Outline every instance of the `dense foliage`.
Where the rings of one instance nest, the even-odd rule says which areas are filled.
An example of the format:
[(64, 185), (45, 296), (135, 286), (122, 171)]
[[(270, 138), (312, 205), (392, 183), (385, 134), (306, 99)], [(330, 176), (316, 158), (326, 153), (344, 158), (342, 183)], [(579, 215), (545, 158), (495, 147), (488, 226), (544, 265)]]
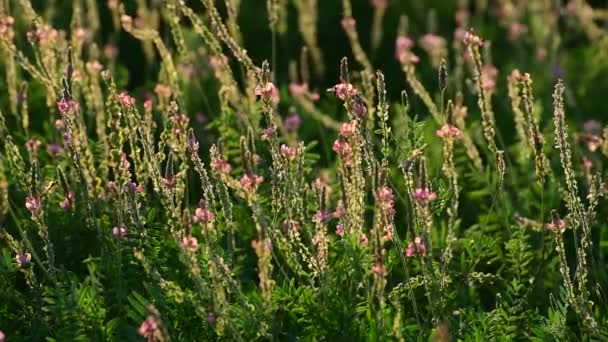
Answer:
[(608, 8), (582, 0), (456, 0), (452, 1), (326, 0), (200, 0), (94, 0), (54, 1), (0, 0), (0, 341), (205, 341), (209, 340), (554, 341), (608, 339), (608, 272), (605, 261), (608, 255), (605, 166), (608, 155), (608, 127), (602, 124), (608, 87)]

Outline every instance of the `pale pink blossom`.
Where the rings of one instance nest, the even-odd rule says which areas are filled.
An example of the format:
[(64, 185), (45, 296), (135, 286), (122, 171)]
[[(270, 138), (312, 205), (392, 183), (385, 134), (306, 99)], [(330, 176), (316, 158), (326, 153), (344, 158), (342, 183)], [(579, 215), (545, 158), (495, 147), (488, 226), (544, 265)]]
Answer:
[(345, 233), (344, 228), (342, 224), (338, 224), (336, 227), (336, 231), (335, 231), (338, 236), (342, 237), (344, 234)]
[(412, 195), (414, 199), (414, 200), (427, 203), (436, 199), (437, 195), (428, 188), (426, 187), (416, 188)]
[(154, 316), (150, 315), (143, 321), (138, 330), (138, 332), (141, 336), (146, 337), (152, 337), (159, 329), (159, 327)]
[(208, 223), (214, 220), (215, 219), (215, 215), (211, 211), (206, 208), (196, 208), (195, 213), (195, 214), (192, 218), (192, 222), (195, 224), (200, 222), (201, 223)]
[(282, 156), (291, 161), (295, 159), (297, 156), (297, 150), (295, 147), (291, 147), (284, 144), (283, 143), (280, 147), (280, 152)]
[(244, 174), (240, 180), (240, 183), (243, 188), (248, 191), (252, 191), (256, 190), (259, 185), (263, 182), (264, 178), (260, 176), (254, 174), (248, 175), (250, 174)]
[(340, 157), (345, 158), (349, 156), (352, 150), (349, 144), (345, 141), (341, 139), (336, 139), (332, 147), (332, 150), (337, 153)]
[(373, 273), (381, 276), (386, 274), (386, 268), (381, 263), (377, 263), (373, 265), (371, 270), (372, 272)]
[(550, 222), (546, 224), (546, 228), (553, 231), (560, 232), (564, 232), (566, 228), (567, 225), (565, 221), (556, 217)]
[(227, 174), (231, 172), (232, 168), (230, 164), (225, 160), (221, 159), (216, 159), (218, 160), (213, 161), (212, 166), (215, 171), (221, 174)]
[(128, 228), (122, 225), (118, 226), (113, 227), (112, 231), (112, 235), (114, 239), (119, 241), (126, 240), (128, 232)]
[(419, 237), (415, 237), (414, 241), (409, 243), (408, 246), (406, 250), (406, 256), (408, 257), (412, 257), (416, 255), (419, 255), (424, 256), (426, 253), (426, 247), (422, 241), (423, 240)]
[(66, 211), (72, 210), (74, 208), (75, 204), (75, 196), (74, 192), (70, 191), (69, 191), (66, 196), (59, 204), (60, 208)]
[(40, 140), (36, 139), (31, 139), (27, 141), (25, 145), (28, 152), (34, 154), (36, 154), (39, 148), (42, 144)]
[(196, 237), (189, 235), (185, 235), (182, 239), (180, 243), (180, 247), (187, 250), (191, 252), (195, 252), (198, 250), (199, 246)]
[(356, 132), (356, 128), (357, 126), (356, 122), (346, 122), (348, 123), (343, 123), (340, 128), (340, 135), (345, 138), (347, 138), (351, 136)]
[(39, 196), (35, 195), (31, 196), (27, 196), (26, 199), (25, 205), (28, 210), (34, 215), (41, 209), (41, 201)]
[(269, 98), (275, 94), (276, 88), (274, 84), (270, 82), (266, 82), (265, 84), (260, 84), (256, 85), (255, 90), (255, 95)]
[(440, 129), (436, 131), (436, 135), (439, 137), (444, 138), (455, 139), (460, 137), (461, 136), (461, 132), (458, 128), (454, 126), (449, 124), (445, 124)]
[(329, 91), (333, 91), (337, 97), (343, 100), (359, 94), (359, 92), (351, 83), (347, 83), (343, 82), (345, 83), (340, 83), (329, 89)]

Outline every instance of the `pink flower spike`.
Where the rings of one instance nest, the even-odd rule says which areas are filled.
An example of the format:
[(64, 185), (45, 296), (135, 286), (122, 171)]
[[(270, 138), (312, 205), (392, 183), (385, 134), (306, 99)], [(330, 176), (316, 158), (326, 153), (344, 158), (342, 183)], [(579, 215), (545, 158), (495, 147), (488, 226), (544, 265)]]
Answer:
[(41, 206), (41, 201), (39, 196), (28, 196), (27, 198), (26, 196), (26, 201), (25, 205), (28, 210), (32, 213), (33, 216), (35, 214), (40, 210)]
[(221, 159), (216, 159), (212, 164), (213, 169), (217, 172), (221, 174), (227, 174), (231, 172), (232, 168), (230, 164), (225, 160)]
[(112, 235), (115, 240), (121, 241), (126, 240), (128, 232), (128, 231), (127, 227), (120, 225), (122, 226), (117, 226), (113, 227), (112, 231)]
[(181, 242), (180, 243), (180, 247), (187, 250), (191, 252), (195, 252), (197, 251), (199, 247), (198, 242), (196, 238), (190, 235), (183, 237)]
[(287, 159), (287, 160), (292, 161), (296, 158), (297, 154), (297, 150), (295, 147), (291, 147), (284, 144), (282, 146), (281, 144), (280, 151), (281, 155)]
[(73, 110), (77, 110), (79, 107), (78, 103), (74, 102), (75, 101), (62, 99), (57, 102), (57, 106), (60, 113), (62, 114), (66, 114)]
[(350, 153), (351, 152), (351, 148), (349, 144), (345, 141), (341, 139), (337, 139), (334, 143), (332, 149), (335, 152), (343, 158), (347, 157)]
[(371, 270), (373, 274), (379, 275), (381, 276), (386, 274), (386, 269), (382, 264), (378, 263), (376, 263), (372, 268)]
[(37, 139), (31, 139), (27, 141), (25, 145), (28, 152), (33, 153), (31, 154), (36, 154), (38, 150), (42, 143)]
[(241, 185), (245, 190), (250, 191), (257, 189), (258, 185), (262, 183), (264, 179), (262, 176), (258, 176), (254, 174), (250, 175), (246, 174), (241, 178), (240, 183)]
[(461, 135), (461, 131), (456, 127), (452, 125), (448, 124), (447, 124), (441, 127), (441, 129), (436, 131), (437, 136), (445, 139), (449, 138), (450, 139), (456, 139), (460, 137)]
[(425, 188), (417, 188), (412, 195), (414, 199), (414, 200), (427, 203), (436, 199), (437, 195), (433, 192), (431, 192), (428, 188), (424, 187)]
[(415, 255), (419, 255), (424, 256), (426, 253), (426, 248), (424, 244), (423, 243), (421, 238), (417, 236), (418, 237), (415, 237), (414, 241), (409, 243), (407, 248), (406, 251), (406, 256), (408, 257), (412, 257)]
[(158, 329), (158, 325), (155, 318), (153, 318), (155, 317), (150, 315), (143, 321), (138, 330), (138, 332), (141, 336), (146, 337), (151, 337)]
[(330, 88), (330, 91), (334, 91), (335, 95), (342, 100), (344, 100), (348, 98), (359, 94), (359, 91), (350, 83), (340, 83), (338, 84), (332, 88)]
[(362, 233), (361, 232), (360, 239), (360, 243), (363, 245), (368, 245), (369, 241), (369, 240), (366, 234)]
[(196, 224), (197, 223), (201, 222), (202, 223), (207, 223), (212, 221), (215, 219), (215, 215), (209, 210), (205, 208), (196, 208), (195, 213), (195, 214), (192, 218), (192, 222)]
[(338, 224), (336, 227), (336, 235), (337, 235), (341, 237), (343, 236), (345, 232), (342, 224)]
[(255, 90), (255, 95), (269, 98), (273, 95), (275, 94), (275, 90), (276, 88), (273, 83), (269, 82), (268, 82), (264, 84), (260, 84), (256, 85)]
[(66, 211), (68, 211), (74, 208), (75, 200), (75, 196), (74, 192), (70, 191), (67, 195), (59, 204), (60, 208)]
[(347, 138), (351, 136), (355, 133), (357, 126), (356, 122), (346, 122), (348, 123), (343, 123), (341, 127), (340, 128), (340, 134), (342, 137)]
[(0, 342), (5, 342), (6, 337), (4, 333), (1, 331), (0, 332)]
[(126, 92), (122, 92), (116, 95), (116, 97), (117, 101), (126, 107), (131, 108), (135, 105), (135, 99), (132, 97)]
[(558, 232), (564, 232), (566, 228), (566, 222), (563, 220), (558, 218), (554, 218), (552, 221), (546, 224), (546, 228), (553, 231)]

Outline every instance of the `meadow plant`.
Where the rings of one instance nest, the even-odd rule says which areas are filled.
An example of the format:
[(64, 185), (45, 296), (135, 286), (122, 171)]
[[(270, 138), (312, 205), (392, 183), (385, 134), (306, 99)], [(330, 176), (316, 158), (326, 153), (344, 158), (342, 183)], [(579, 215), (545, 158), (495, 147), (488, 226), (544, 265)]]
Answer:
[(0, 207), (0, 341), (210, 341), (214, 340), (531, 341), (608, 340), (607, 245), (604, 167), (608, 153), (608, 129), (602, 115), (607, 84), (608, 11), (591, 1), (499, 1), (277, 0), (56, 1), (0, 0)]

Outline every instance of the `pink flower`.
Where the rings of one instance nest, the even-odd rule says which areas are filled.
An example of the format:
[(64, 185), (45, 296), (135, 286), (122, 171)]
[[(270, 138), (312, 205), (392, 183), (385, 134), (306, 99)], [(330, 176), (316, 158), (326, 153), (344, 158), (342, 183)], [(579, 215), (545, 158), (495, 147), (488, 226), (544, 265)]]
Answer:
[(373, 273), (379, 275), (385, 275), (386, 273), (386, 268), (381, 263), (377, 263), (373, 265), (371, 270), (372, 272)]
[(595, 152), (600, 146), (602, 142), (602, 139), (598, 136), (590, 134), (589, 135), (585, 135), (581, 137), (581, 139), (587, 146), (590, 152)]
[(121, 151), (120, 158), (120, 168), (124, 170), (128, 170), (130, 166), (130, 164), (127, 158), (127, 157), (126, 153), (122, 152)]
[(301, 124), (301, 120), (300, 116), (296, 113), (293, 113), (293, 114), (289, 116), (284, 120), (283, 124), (283, 128), (288, 132), (294, 131), (298, 129)]
[(122, 226), (117, 226), (113, 227), (112, 231), (112, 235), (115, 240), (120, 240), (118, 241), (125, 240), (126, 240), (128, 232), (128, 231), (127, 227), (120, 225)]
[(287, 159), (287, 160), (292, 161), (296, 158), (297, 154), (297, 150), (295, 147), (291, 147), (284, 144), (283, 143), (280, 147), (280, 151), (281, 155)]
[(498, 74), (498, 69), (492, 65), (485, 65), (482, 70), (481, 79), (482, 86), (486, 91), (493, 92), (496, 88), (496, 78)]
[(213, 161), (212, 166), (215, 171), (221, 174), (227, 174), (231, 172), (232, 168), (230, 164), (225, 160), (221, 159), (216, 159), (218, 160)]
[(159, 329), (158, 325), (154, 316), (150, 315), (143, 321), (138, 330), (138, 332), (141, 336), (146, 337), (150, 337), (154, 335)]
[(135, 99), (132, 97), (126, 92), (122, 92), (116, 95), (116, 97), (117, 101), (126, 107), (131, 108), (135, 105)]
[(258, 185), (262, 183), (264, 179), (262, 176), (258, 176), (254, 174), (250, 175), (246, 174), (240, 179), (240, 183), (243, 188), (247, 191), (253, 191), (257, 189)]
[(343, 158), (348, 157), (352, 150), (349, 144), (345, 141), (339, 138), (334, 143), (332, 149), (335, 152)]
[(342, 27), (345, 29), (343, 30), (349, 31), (354, 30), (356, 26), (356, 21), (354, 18), (350, 17), (346, 17), (341, 21)]
[(77, 110), (79, 107), (78, 103), (71, 100), (68, 100), (62, 99), (57, 102), (57, 105), (58, 109), (61, 114), (66, 114), (73, 110)]
[[(21, 253), (17, 254), (15, 258), (17, 262), (20, 267), (24, 267), (28, 265), (31, 261), (31, 254), (26, 252), (27, 253)], [(2, 341), (2, 340), (0, 337), (0, 341)]]
[(160, 83), (155, 86), (154, 91), (157, 95), (158, 97), (167, 99), (171, 96), (172, 92), (172, 90), (170, 86), (161, 84)]
[(59, 204), (60, 208), (66, 211), (68, 211), (74, 208), (75, 202), (75, 197), (74, 192), (70, 191), (67, 195)]
[(466, 45), (481, 46), (483, 43), (482, 39), (478, 36), (471, 30), (469, 31), (468, 31), (464, 34), (463, 43)]
[(28, 196), (27, 198), (26, 196), (26, 201), (25, 205), (28, 210), (34, 215), (40, 210), (41, 206), (41, 201), (39, 196)]
[(347, 138), (351, 136), (355, 133), (357, 125), (356, 122), (346, 122), (348, 123), (343, 123), (340, 128), (340, 135), (345, 138)]
[(337, 97), (343, 100), (359, 94), (359, 91), (350, 83), (340, 83), (329, 89), (329, 91), (333, 91)]
[(168, 189), (171, 189), (176, 185), (177, 181), (177, 176), (173, 175), (173, 176), (165, 178), (162, 178), (161, 181), (164, 187)]
[(384, 227), (384, 231), (385, 235), (383, 236), (384, 240), (388, 241), (392, 240), (393, 236), (392, 227), (391, 225), (387, 225)]
[(255, 95), (264, 97), (269, 98), (275, 94), (276, 88), (273, 83), (269, 82), (268, 82), (264, 84), (260, 84), (256, 85), (255, 90)]
[(195, 252), (197, 251), (199, 247), (198, 242), (196, 238), (190, 235), (187, 235), (183, 237), (181, 242), (180, 243), (180, 247), (187, 250), (191, 252)]
[(339, 218), (343, 217), (346, 213), (346, 209), (343, 204), (342, 201), (339, 201), (333, 214), (334, 219), (335, 218)]
[(360, 240), (359, 240), (362, 245), (368, 245), (369, 241), (367, 235), (365, 233), (361, 233), (360, 238)]
[(25, 146), (28, 152), (32, 154), (36, 154), (38, 150), (42, 143), (37, 139), (31, 139), (26, 142)]
[(552, 219), (552, 221), (546, 224), (546, 228), (553, 231), (560, 232), (564, 232), (567, 226), (565, 221), (556, 217)]
[(48, 145), (47, 146), (47, 150), (48, 154), (54, 157), (55, 157), (62, 153), (63, 151), (63, 149), (61, 145), (57, 144), (50, 144)]
[(265, 129), (264, 129), (261, 135), (261, 139), (265, 141), (266, 141), (270, 140), (273, 135), (274, 135), (275, 131), (274, 127), (270, 127)]
[(375, 196), (376, 200), (380, 203), (383, 208), (392, 208), (394, 203), (394, 198), (393, 191), (388, 187), (385, 186), (381, 188), (375, 193)]
[(396, 39), (395, 46), (395, 55), (397, 59), (400, 63), (405, 64), (417, 63), (420, 59), (410, 50), (414, 45), (414, 43), (409, 37), (405, 36), (400, 36)]
[(582, 164), (584, 169), (588, 171), (592, 169), (593, 165), (593, 161), (585, 157), (583, 157), (582, 160)]
[(338, 224), (336, 227), (336, 235), (337, 235), (341, 237), (343, 236), (345, 232), (342, 224)]
[(439, 36), (432, 33), (427, 33), (421, 38), (420, 42), (420, 46), (428, 53), (432, 55), (440, 53), (444, 49), (446, 44), (445, 39)]
[(407, 248), (406, 251), (406, 256), (408, 257), (412, 257), (415, 255), (419, 255), (424, 256), (426, 253), (426, 248), (422, 241), (420, 237), (415, 237), (414, 241), (409, 243)]
[(289, 88), (290, 94), (294, 97), (298, 97), (304, 95), (308, 90), (308, 85), (304, 83), (300, 84), (293, 82), (289, 84)]
[(61, 131), (65, 129), (66, 125), (64, 120), (60, 119), (59, 119), (54, 122), (56, 128)]
[(431, 191), (426, 187), (422, 188), (417, 188), (412, 195), (414, 199), (414, 200), (427, 203), (436, 199), (437, 198), (436, 194)]
[(131, 16), (123, 14), (120, 19), (122, 25), (125, 30), (127, 31), (131, 30), (133, 23), (133, 19)]
[(1, 331), (0, 332), (0, 342), (5, 342), (5, 338), (6, 338), (5, 334)]
[(202, 223), (206, 223), (210, 222), (214, 220), (215, 216), (211, 211), (205, 208), (197, 208), (196, 207), (195, 214), (192, 218), (192, 222), (196, 224), (197, 223), (201, 222)]
[(461, 136), (461, 132), (458, 128), (454, 126), (449, 124), (446, 124), (441, 127), (441, 129), (436, 131), (436, 135), (439, 137), (444, 138), (455, 139), (460, 137)]
[(318, 223), (325, 223), (331, 219), (332, 218), (332, 214), (330, 211), (324, 210), (318, 210), (313, 217), (313, 220)]

